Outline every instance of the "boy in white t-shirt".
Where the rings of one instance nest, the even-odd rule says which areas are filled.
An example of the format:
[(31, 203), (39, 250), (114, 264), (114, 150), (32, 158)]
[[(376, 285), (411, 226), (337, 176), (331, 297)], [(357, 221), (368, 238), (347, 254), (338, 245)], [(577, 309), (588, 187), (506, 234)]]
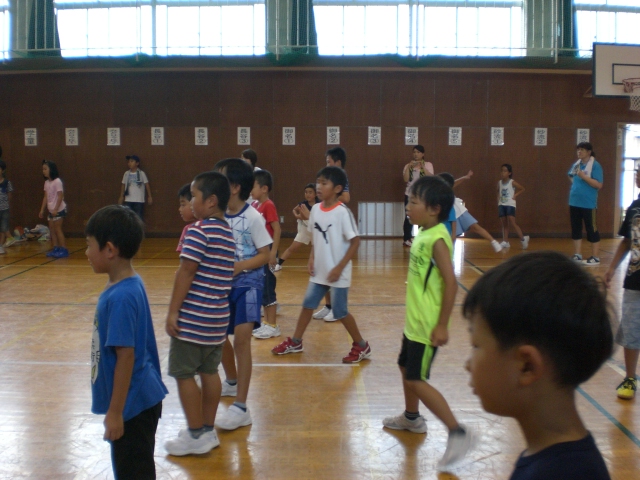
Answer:
[(342, 169), (330, 166), (322, 169), (317, 176), (317, 193), (321, 202), (314, 205), (310, 213), (308, 227), (313, 236), (313, 243), (308, 265), (308, 269), (311, 276), (294, 334), (272, 349), (273, 354), (282, 355), (303, 352), (302, 337), (312, 318), (313, 311), (318, 305), (327, 291), (331, 290), (331, 302), (334, 317), (342, 322), (353, 340), (351, 351), (342, 359), (343, 363), (357, 363), (372, 356), (368, 342), (363, 339), (353, 316), (349, 313), (347, 308), (352, 269), (351, 260), (358, 248), (360, 241), (356, 223), (351, 212), (338, 198), (346, 184), (348, 178)]
[(123, 204), (131, 209), (144, 221), (144, 215), (145, 191), (146, 190), (148, 204), (152, 205), (153, 201), (147, 175), (139, 169), (140, 159), (137, 155), (126, 156), (129, 169), (124, 175), (122, 181), (121, 191), (119, 199), (119, 204)]

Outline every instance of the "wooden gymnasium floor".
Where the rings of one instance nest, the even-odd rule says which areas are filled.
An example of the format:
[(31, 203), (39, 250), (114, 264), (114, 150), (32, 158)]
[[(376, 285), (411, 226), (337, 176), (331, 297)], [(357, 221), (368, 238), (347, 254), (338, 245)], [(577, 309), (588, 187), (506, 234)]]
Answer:
[[(466, 322), (459, 311), (466, 292), (484, 272), (521, 250), (515, 238), (510, 253), (495, 255), (486, 241), (468, 239), (456, 242), (455, 270), (460, 284), (451, 326), (451, 342), (438, 353), (431, 380), (443, 392), (459, 419), (481, 433), (481, 442), (454, 474), (436, 474), (435, 464), (444, 451), (446, 435), (442, 425), (423, 408), (429, 423), (428, 436), (382, 429), (381, 418), (403, 411), (402, 387), (395, 363), (403, 325), (405, 280), (408, 253), (399, 240), (363, 240), (355, 261), (350, 307), (373, 350), (372, 360), (353, 366), (342, 365), (341, 358), (349, 350), (349, 340), (342, 324), (313, 321), (305, 337), (305, 352), (276, 358), (269, 351), (279, 340), (253, 340), (254, 368), (249, 400), (254, 425), (219, 434), (221, 446), (205, 456), (168, 457), (162, 445), (185, 425), (173, 378), (164, 378), (169, 391), (157, 435), (156, 459), (158, 478), (309, 479), (506, 479), (524, 443), (515, 421), (486, 414), (468, 387), (468, 375), (462, 366), (470, 351)], [(89, 350), (95, 304), (107, 278), (93, 273), (84, 255), (84, 239), (70, 239), (70, 258), (53, 261), (43, 256), (47, 246), (35, 241), (9, 248), (0, 261), (0, 478), (71, 479), (112, 478), (107, 444), (102, 441), (102, 417), (90, 414)], [(636, 401), (618, 401), (614, 390), (623, 377), (621, 350), (576, 394), (580, 412), (596, 439), (614, 479), (640, 478), (640, 411)], [(165, 372), (169, 343), (163, 327), (177, 260), (175, 239), (146, 239), (134, 265), (146, 284), (152, 310), (161, 360)], [(305, 250), (288, 261), (278, 276), (278, 298), (283, 307), (278, 319), (285, 336), (292, 333), (307, 283)], [(554, 249), (570, 254), (571, 240), (532, 239), (530, 249)], [(602, 241), (602, 263), (608, 265), (618, 241)], [(615, 302), (620, 298), (620, 273), (612, 294)], [(219, 411), (227, 409), (233, 399), (223, 398)], [(594, 268), (593, 273), (601, 274), (604, 268)]]

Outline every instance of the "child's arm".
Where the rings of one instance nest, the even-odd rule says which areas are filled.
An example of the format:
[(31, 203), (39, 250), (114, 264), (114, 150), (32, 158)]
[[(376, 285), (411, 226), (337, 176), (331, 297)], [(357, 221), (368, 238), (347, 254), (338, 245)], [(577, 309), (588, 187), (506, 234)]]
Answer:
[(452, 221), (451, 224), (451, 232), (452, 244), (455, 244), (456, 234), (457, 230), (456, 232), (457, 223), (456, 221)]
[(125, 187), (125, 183), (121, 184), (121, 190), (120, 195), (118, 200), (118, 204), (122, 205), (124, 202), (124, 197)]
[(103, 440), (113, 441), (117, 440), (124, 435), (124, 426), (123, 413), (129, 389), (135, 358), (133, 347), (115, 347), (117, 357), (114, 372), (113, 389), (110, 404), (104, 420), (105, 430)]
[(294, 207), (293, 211), (292, 211), (295, 218), (298, 219), (302, 220), (301, 216), (300, 215), (300, 206), (299, 204)]
[(169, 336), (177, 336), (179, 332), (178, 322), (179, 310), (187, 295), (196, 273), (199, 265), (197, 262), (181, 258), (179, 267), (176, 273), (168, 312), (166, 320), (165, 330)]
[(335, 282), (339, 279), (342, 272), (345, 267), (352, 258), (358, 249), (360, 241), (360, 237), (356, 236), (350, 240), (350, 245), (347, 251), (344, 256), (341, 260), (328, 274), (327, 279), (330, 282)]
[(271, 226), (273, 229), (273, 241), (270, 252), (269, 264), (271, 268), (274, 268), (277, 262), (277, 253), (281, 237), (281, 229), (280, 225), (278, 221), (271, 222)]
[(304, 220), (308, 220), (310, 215), (310, 211), (305, 204), (301, 204), (300, 206), (299, 204), (300, 218), (300, 219)]
[(339, 201), (340, 201), (345, 204), (348, 204), (350, 201), (350, 194), (349, 192), (345, 192), (343, 191), (338, 197)]
[(46, 210), (47, 204), (47, 194), (45, 190), (41, 208), (39, 214), (39, 218), (44, 218), (45, 208)]
[(469, 170), (469, 171), (466, 175), (459, 178), (454, 181), (453, 189), (454, 188), (458, 186), (458, 185), (464, 181), (469, 180), (470, 180), (472, 175), (473, 175), (473, 171), (471, 170)]
[(513, 198), (515, 199), (518, 195), (522, 194), (525, 190), (525, 188), (520, 184), (514, 181), (513, 180), (513, 185), (515, 189), (515, 192)]
[(605, 274), (604, 280), (607, 288), (611, 288), (611, 281), (617, 268), (620, 264), (626, 255), (630, 251), (631, 245), (631, 239), (623, 238), (623, 239), (618, 246), (608, 270)]
[(234, 276), (236, 276), (245, 270), (253, 270), (258, 268), (268, 263), (270, 257), (269, 244), (258, 249), (258, 253), (253, 257), (239, 262), (235, 262), (234, 267)]
[(437, 347), (445, 345), (448, 341), (448, 324), (453, 309), (456, 293), (458, 288), (449, 251), (444, 241), (441, 239), (434, 244), (433, 253), (433, 257), (444, 281), (444, 289), (441, 309), (437, 324), (433, 330), (431, 336), (431, 342), (432, 346)]
[(590, 186), (598, 190), (602, 188), (603, 184), (603, 183), (587, 175), (583, 170), (579, 169), (578, 168), (577, 176)]
[(308, 261), (308, 272), (310, 276), (314, 276), (315, 275), (314, 268), (314, 249), (313, 244), (311, 244), (309, 260)]
[(145, 183), (145, 186), (147, 194), (147, 201), (148, 205), (152, 205), (153, 201), (151, 193), (150, 185), (147, 181), (147, 183)]
[(64, 196), (64, 192), (62, 191), (58, 191), (57, 194), (57, 199), (55, 207), (53, 212), (52, 213), (53, 216), (55, 217), (59, 211), (59, 208), (63, 200)]

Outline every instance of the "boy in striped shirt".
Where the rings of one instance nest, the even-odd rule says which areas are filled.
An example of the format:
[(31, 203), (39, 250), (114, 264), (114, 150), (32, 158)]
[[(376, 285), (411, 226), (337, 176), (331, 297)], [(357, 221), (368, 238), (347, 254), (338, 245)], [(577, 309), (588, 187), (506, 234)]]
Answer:
[[(200, 219), (187, 230), (180, 258), (180, 267), (177, 271), (166, 322), (166, 331), (171, 337), (169, 357), (169, 375), (176, 378), (180, 398), (189, 429), (181, 431), (176, 439), (166, 442), (165, 447), (168, 453), (177, 456), (206, 453), (220, 444), (213, 427), (221, 393), (221, 383), (218, 371), (229, 322), (229, 295), (233, 278), (235, 245), (231, 229), (225, 220), (224, 215), (230, 195), (229, 183), (225, 176), (216, 172), (208, 172), (197, 175), (191, 185), (191, 207), (195, 217)], [(202, 388), (198, 386), (194, 378), (197, 373), (200, 377)]]

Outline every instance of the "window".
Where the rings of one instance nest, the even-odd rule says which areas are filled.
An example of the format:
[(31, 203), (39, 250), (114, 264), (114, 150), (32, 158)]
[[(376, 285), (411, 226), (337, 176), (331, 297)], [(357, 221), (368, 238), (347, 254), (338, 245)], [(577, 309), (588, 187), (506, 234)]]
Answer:
[(591, 56), (593, 42), (633, 44), (640, 44), (640, 4), (637, 0), (574, 0), (577, 11), (576, 18), (576, 25), (579, 54), (583, 56)]
[(10, 25), (9, 23), (8, 0), (0, 0), (0, 58), (5, 59), (9, 58), (8, 52), (9, 48), (9, 40)]
[(108, 8), (98, 8), (106, 2), (96, 2), (96, 7), (88, 8), (85, 0), (79, 9), (76, 1), (56, 1), (58, 27), (62, 56), (67, 57), (90, 56), (121, 56), (139, 53), (154, 55), (263, 55), (265, 51), (265, 7), (264, 0), (253, 2), (236, 2), (231, 5), (225, 2), (189, 2), (189, 6), (179, 6), (179, 1), (157, 1), (151, 2), (139, 1), (136, 7), (117, 6), (117, 2), (110, 2)]
[[(377, 5), (375, 0), (348, 1), (340, 0), (314, 0), (319, 53), (323, 55), (361, 55), (384, 54), (416, 55), (503, 56), (523, 56), (522, 1), (494, 0), (489, 7), (485, 1), (424, 1), (419, 4), (402, 1)], [(441, 6), (447, 2), (453, 6)], [(498, 29), (495, 25), (507, 26)]]

